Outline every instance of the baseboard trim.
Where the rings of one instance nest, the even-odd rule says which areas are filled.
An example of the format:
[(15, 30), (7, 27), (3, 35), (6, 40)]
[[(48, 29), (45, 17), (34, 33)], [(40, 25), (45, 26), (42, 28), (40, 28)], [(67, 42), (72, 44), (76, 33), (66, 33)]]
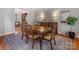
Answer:
[(76, 36), (78, 39), (79, 37), (78, 35), (77, 35)]
[(0, 34), (1, 38), (2, 37), (10, 35), (15, 34), (15, 32), (7, 32), (9, 33)]
[[(58, 35), (68, 37), (70, 36), (65, 35), (67, 34), (58, 33)], [(77, 35), (75, 35), (75, 38), (79, 39), (79, 36)]]

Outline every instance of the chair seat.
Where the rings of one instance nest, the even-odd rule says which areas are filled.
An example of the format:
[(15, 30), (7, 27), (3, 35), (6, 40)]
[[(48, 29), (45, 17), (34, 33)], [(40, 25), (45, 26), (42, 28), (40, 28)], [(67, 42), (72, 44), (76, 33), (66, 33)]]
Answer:
[(47, 40), (50, 40), (51, 38), (51, 33), (48, 34), (43, 37)]
[[(38, 38), (40, 36), (38, 35), (34, 35), (34, 39)], [(28, 36), (31, 38), (33, 38), (33, 36), (31, 35)]]

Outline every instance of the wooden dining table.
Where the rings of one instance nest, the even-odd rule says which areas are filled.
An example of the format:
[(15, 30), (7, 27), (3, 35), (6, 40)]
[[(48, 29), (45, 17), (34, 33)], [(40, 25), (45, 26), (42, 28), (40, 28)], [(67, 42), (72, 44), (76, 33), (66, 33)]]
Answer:
[(40, 43), (40, 50), (42, 50), (42, 40), (44, 39), (44, 35), (50, 32), (51, 32), (51, 28), (50, 27), (40, 26), (33, 26), (33, 31), (34, 31), (38, 34), (40, 35), (39, 41)]

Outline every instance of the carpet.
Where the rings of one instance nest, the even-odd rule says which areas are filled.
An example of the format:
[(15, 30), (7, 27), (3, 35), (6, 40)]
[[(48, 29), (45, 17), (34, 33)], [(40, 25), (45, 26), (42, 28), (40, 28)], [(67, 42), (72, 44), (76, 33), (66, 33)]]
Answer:
[[(40, 46), (39, 41), (35, 41), (34, 48), (35, 49), (31, 49), (32, 45), (32, 40), (28, 40), (28, 43), (26, 43), (26, 41), (25, 36), (23, 40), (21, 38), (21, 34), (14, 34), (16, 35), (11, 35), (7, 36), (4, 38), (6, 45), (8, 45), (9, 46), (11, 50), (40, 50)], [(56, 36), (56, 45), (54, 45), (54, 41), (52, 39), (52, 45), (54, 50), (71, 50), (72, 46), (72, 43), (70, 39), (64, 40), (64, 38), (59, 36)], [(42, 43), (43, 50), (51, 50), (50, 46), (48, 41), (43, 41), (43, 45)]]

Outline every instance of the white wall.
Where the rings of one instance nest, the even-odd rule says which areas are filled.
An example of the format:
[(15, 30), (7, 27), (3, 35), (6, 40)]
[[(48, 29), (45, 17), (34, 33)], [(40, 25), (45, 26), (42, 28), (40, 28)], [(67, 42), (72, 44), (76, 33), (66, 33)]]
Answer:
[(44, 16), (44, 20), (42, 21), (47, 22), (51, 21), (52, 18), (51, 18), (53, 11), (53, 9), (47, 8), (49, 9), (43, 8), (45, 9), (38, 9), (34, 11), (34, 21), (39, 22), (41, 19), (40, 15), (41, 16), (42, 13)]
[(15, 32), (15, 18), (14, 13), (14, 9), (6, 9), (4, 10), (5, 16), (4, 16), (5, 28), (5, 33), (10, 32)]
[(45, 15), (48, 16), (49, 21), (50, 19), (49, 20), (50, 16), (50, 11), (51, 13), (52, 9), (43, 8), (45, 9), (41, 8), (18, 8), (20, 9), (18, 12), (16, 8), (15, 11), (18, 15), (19, 16), (20, 15), (19, 19), (20, 17), (19, 21), (21, 21), (21, 15), (23, 11), (26, 11), (27, 12), (27, 16), (26, 19), (28, 23), (28, 24), (32, 24), (33, 22), (37, 20), (35, 16), (35, 15), (37, 12), (39, 16), (40, 14), (40, 12), (44, 12)]
[(4, 19), (2, 11), (4, 10), (0, 9), (0, 34), (1, 36), (4, 32)]
[(15, 22), (14, 9), (10, 8), (1, 8), (0, 11), (1, 12), (0, 15), (0, 26), (1, 30), (0, 28), (0, 34), (3, 35), (7, 33), (10, 33), (15, 32)]

